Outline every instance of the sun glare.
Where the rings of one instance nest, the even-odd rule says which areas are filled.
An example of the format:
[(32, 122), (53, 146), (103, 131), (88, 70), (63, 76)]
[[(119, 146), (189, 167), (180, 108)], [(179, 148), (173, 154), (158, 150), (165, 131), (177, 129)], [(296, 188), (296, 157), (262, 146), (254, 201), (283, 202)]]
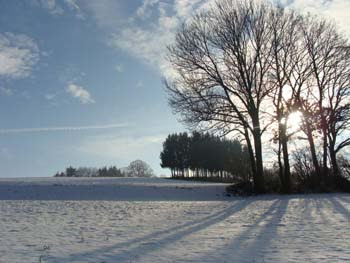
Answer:
[(300, 127), (302, 119), (302, 113), (298, 111), (296, 111), (289, 114), (288, 119), (288, 129), (289, 129), (293, 132), (297, 131)]

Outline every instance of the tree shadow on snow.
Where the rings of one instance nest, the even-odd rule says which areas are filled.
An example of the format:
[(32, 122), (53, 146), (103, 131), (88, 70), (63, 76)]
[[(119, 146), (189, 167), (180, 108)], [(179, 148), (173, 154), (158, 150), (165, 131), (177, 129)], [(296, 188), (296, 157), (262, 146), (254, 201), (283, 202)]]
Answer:
[(236, 236), (233, 239), (225, 248), (218, 248), (222, 253), (208, 254), (195, 261), (198, 262), (206, 261), (209, 257), (213, 257), (210, 262), (220, 262), (224, 259), (226, 259), (230, 262), (256, 262), (257, 259), (261, 260), (262, 255), (257, 254), (270, 245), (271, 240), (276, 237), (278, 227), (284, 227), (280, 222), (287, 209), (289, 200), (287, 199), (275, 200), (258, 218), (257, 218), (253, 224), (243, 224), (240, 228), (245, 229)]
[(342, 215), (349, 223), (350, 221), (350, 213), (349, 208), (345, 207), (343, 203), (338, 200), (338, 198), (337, 198), (333, 197), (335, 198), (330, 198), (330, 201), (333, 205), (334, 210), (338, 213)]
[(198, 218), (194, 221), (188, 222), (181, 225), (151, 233), (142, 237), (132, 239), (125, 242), (121, 242), (111, 246), (97, 248), (93, 250), (76, 253), (67, 256), (57, 257), (52, 256), (48, 259), (57, 262), (69, 262), (77, 260), (84, 262), (120, 262), (117, 260), (131, 260), (139, 258), (147, 254), (161, 249), (161, 248), (171, 244), (187, 236), (200, 231), (220, 222), (249, 206), (255, 200), (251, 199), (247, 199), (245, 200), (238, 200), (233, 204), (226, 208), (220, 211), (203, 218)]

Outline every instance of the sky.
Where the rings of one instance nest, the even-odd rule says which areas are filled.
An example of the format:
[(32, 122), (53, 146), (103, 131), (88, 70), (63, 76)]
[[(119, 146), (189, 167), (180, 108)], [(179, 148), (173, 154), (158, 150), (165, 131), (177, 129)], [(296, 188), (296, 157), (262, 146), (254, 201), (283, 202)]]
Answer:
[[(159, 156), (163, 142), (168, 134), (186, 130), (167, 105), (167, 97), (161, 80), (171, 74), (171, 69), (166, 60), (166, 47), (173, 41), (176, 28), (196, 11), (208, 8), (213, 0), (10, 0), (0, 0), (0, 177), (23, 177), (50, 176), (70, 165), (75, 166), (97, 167), (115, 165), (120, 168), (126, 166), (135, 159), (142, 159), (150, 165), (157, 175), (170, 173), (160, 168)], [(350, 36), (350, 0), (280, 0), (281, 4), (298, 9), (304, 12), (313, 12), (334, 20), (345, 34)]]

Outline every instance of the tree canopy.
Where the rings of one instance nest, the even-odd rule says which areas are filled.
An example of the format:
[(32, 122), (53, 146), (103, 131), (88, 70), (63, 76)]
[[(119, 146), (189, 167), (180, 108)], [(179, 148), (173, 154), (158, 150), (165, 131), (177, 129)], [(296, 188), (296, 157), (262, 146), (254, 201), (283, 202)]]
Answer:
[(248, 163), (248, 154), (246, 148), (242, 146), (238, 140), (230, 140), (221, 138), (207, 133), (203, 134), (198, 132), (193, 132), (191, 136), (185, 133), (170, 134), (163, 144), (163, 150), (160, 155), (162, 168), (170, 168), (173, 177), (187, 177), (208, 178), (219, 177), (228, 181), (238, 181), (240, 180), (249, 181), (251, 174), (250, 167)]

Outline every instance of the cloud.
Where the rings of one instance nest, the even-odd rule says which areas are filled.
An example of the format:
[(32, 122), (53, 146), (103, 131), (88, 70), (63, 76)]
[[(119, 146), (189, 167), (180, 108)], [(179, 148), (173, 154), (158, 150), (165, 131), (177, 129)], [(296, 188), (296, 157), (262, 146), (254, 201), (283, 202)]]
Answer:
[(119, 49), (126, 51), (131, 55), (140, 59), (154, 66), (159, 64), (162, 58), (162, 55), (166, 49), (166, 45), (172, 36), (172, 34), (167, 34), (167, 32), (161, 32), (150, 30), (146, 30), (136, 27), (128, 27), (123, 29), (119, 32), (112, 34), (108, 42), (111, 47)]
[(173, 2), (154, 0), (144, 0), (142, 4), (136, 11), (135, 16), (131, 18), (129, 23), (111, 33), (108, 41), (108, 45), (119, 50), (122, 50), (151, 66), (162, 74), (167, 76), (174, 74), (165, 58), (168, 44), (173, 43), (176, 30), (182, 21), (186, 20), (194, 11), (209, 7), (207, 5), (215, 0), (174, 0)]
[(77, 0), (27, 0), (32, 4), (45, 10), (50, 14), (56, 17), (62, 16), (63, 15), (68, 11), (75, 13), (75, 16), (79, 19), (84, 20), (86, 17), (79, 5)]
[(137, 16), (141, 18), (145, 18), (150, 16), (152, 12), (152, 10), (150, 10), (153, 6), (159, 2), (159, 0), (143, 0), (143, 2), (142, 6), (139, 7), (136, 12)]
[(121, 128), (130, 127), (131, 125), (132, 124), (122, 123), (120, 124), (110, 124), (104, 125), (84, 126), (73, 126), (53, 127), (49, 127), (29, 128), (7, 129), (0, 129), (0, 134), (24, 133), (28, 133), (47, 132), (58, 132), (62, 131), (65, 132), (74, 131), (95, 130), (100, 130), (117, 128)]
[[(128, 1), (104, 0), (61, 0), (71, 9), (86, 15), (91, 15), (99, 26), (109, 35), (107, 43), (110, 47), (127, 52), (130, 55), (151, 66), (165, 76), (174, 74), (165, 58), (167, 50), (166, 47), (174, 41), (174, 35), (179, 24), (187, 19), (195, 12), (208, 9), (216, 0), (143, 0), (141, 4), (135, 9), (133, 15), (125, 15), (129, 12), (125, 7)], [(302, 11), (316, 13), (335, 20), (342, 30), (350, 35), (350, 16), (347, 14), (350, 9), (350, 0), (334, 0), (330, 1), (318, 0), (269, 0), (275, 3), (279, 2), (284, 5), (296, 8)], [(58, 6), (58, 0), (49, 0), (51, 4), (46, 6), (52, 9)]]
[(165, 54), (167, 49), (168, 44), (172, 42), (174, 37), (173, 29), (168, 27), (171, 23), (173, 25), (178, 24), (176, 19), (165, 21), (165, 17), (161, 17), (164, 21), (163, 26), (158, 26), (158, 23), (150, 26), (152, 28), (145, 29), (134, 25), (124, 28), (117, 32), (111, 34), (108, 41), (108, 45), (113, 48), (125, 51), (129, 54), (139, 59), (153, 68), (162, 72), (163, 74), (163, 69), (168, 68), (165, 58)]
[(112, 0), (84, 0), (79, 2), (85, 9), (88, 13), (92, 15), (95, 20), (97, 25), (105, 29), (112, 29), (119, 26), (120, 24), (124, 22), (124, 17), (122, 17), (121, 6), (120, 1)]
[(0, 77), (15, 79), (18, 79), (28, 77), (31, 73), (34, 66), (39, 60), (39, 49), (36, 43), (29, 37), (25, 35), (21, 34), (15, 34), (7, 32), (8, 33), (0, 33)]
[[(173, 73), (165, 57), (167, 51), (166, 47), (174, 41), (174, 35), (179, 24), (189, 18), (195, 12), (207, 9), (211, 7), (215, 0), (175, 0), (171, 1), (151, 0), (144, 0), (141, 5), (136, 11), (135, 15), (129, 24), (124, 25), (111, 33), (108, 43), (111, 47), (124, 51), (159, 70), (162, 75), (171, 76)], [(296, 8), (302, 11), (320, 14), (337, 22), (341, 30), (350, 34), (350, 17), (348, 13), (350, 9), (350, 0), (335, 0), (331, 1), (315, 0), (280, 0), (282, 4)]]
[(208, 2), (210, 1), (194, 0), (175, 0), (174, 3), (174, 8), (177, 14), (177, 16), (181, 17), (185, 17), (189, 15), (197, 4), (202, 3)]
[(51, 14), (55, 16), (62, 15), (64, 12), (63, 8), (55, 1), (57, 0), (32, 0), (32, 3), (45, 9)]
[(76, 16), (79, 20), (80, 19), (84, 20), (85, 19), (85, 15), (82, 11), (76, 0), (64, 0), (64, 1), (70, 10), (74, 11), (76, 14)]
[(304, 13), (307, 12), (325, 17), (326, 19), (330, 19), (336, 22), (340, 30), (342, 30), (350, 38), (350, 18), (349, 14), (350, 8), (350, 0), (334, 0), (330, 1), (318, 0), (282, 0), (281, 3), (285, 5), (296, 9)]
[(94, 99), (93, 99), (88, 91), (81, 86), (71, 83), (66, 87), (66, 92), (70, 94), (72, 97), (76, 98), (83, 104), (95, 103)]

